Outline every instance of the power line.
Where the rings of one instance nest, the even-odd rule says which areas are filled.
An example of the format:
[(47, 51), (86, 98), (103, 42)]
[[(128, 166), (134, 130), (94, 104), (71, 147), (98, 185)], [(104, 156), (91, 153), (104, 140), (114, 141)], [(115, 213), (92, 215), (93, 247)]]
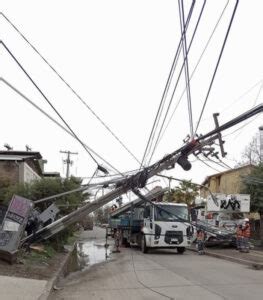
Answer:
[[(12, 85), (12, 84), (5, 80), (4, 78), (0, 77), (0, 81), (1, 81), (5, 84), (10, 88), (24, 99), (38, 110), (53, 122), (68, 134), (74, 138), (75, 139), (77, 138), (66, 128), (57, 121), (42, 109), (38, 106), (26, 96)], [(86, 148), (104, 162), (119, 174), (123, 174), (113, 166), (97, 153), (92, 149), (86, 145), (85, 146)]]
[[(259, 115), (256, 116), (252, 119), (241, 126), (235, 130), (230, 133), (223, 136), (223, 138), (227, 137), (239, 131), (244, 128), (257, 119)], [(237, 137), (236, 135), (235, 139)]]
[(209, 161), (215, 164), (216, 164), (221, 167), (230, 170), (228, 169), (232, 169), (232, 168), (223, 162), (221, 161), (223, 160), (219, 160), (220, 162), (220, 163), (214, 160), (209, 157), (204, 156), (207, 158), (208, 162)]
[[(202, 59), (215, 32), (220, 22), (229, 3), (229, 0), (228, 0), (221, 13), (212, 31), (204, 48), (197, 62), (193, 71), (190, 76), (190, 82)], [(186, 90), (186, 88), (185, 88), (182, 93), (178, 100), (174, 109), (158, 141), (157, 146), (158, 146), (166, 131), (180, 103)], [(172, 96), (173, 97), (175, 93), (175, 87), (173, 91)]]
[(66, 126), (72, 133), (80, 144), (81, 144), (84, 149), (89, 155), (95, 163), (99, 166), (99, 164), (97, 160), (95, 158), (90, 152), (85, 145), (80, 139), (69, 125), (46, 96), (32, 78), (23, 67), (10, 50), (5, 44), (2, 40), (0, 42), (4, 47), (9, 54), (17, 64), (24, 73), (26, 76), (39, 92), (43, 97), (46, 101), (52, 108), (58, 116)]
[[(150, 164), (151, 160), (156, 149), (159, 141), (160, 137), (162, 131), (172, 103), (175, 91), (179, 82), (184, 66), (185, 62), (185, 58), (184, 60), (180, 70), (176, 83), (171, 96), (170, 101), (166, 110), (166, 111), (159, 133), (155, 142), (154, 148), (152, 152), (151, 156), (148, 162), (148, 166)], [(190, 42), (189, 45), (187, 52), (187, 54), (188, 54), (191, 48), (197, 29), (203, 13), (206, 2), (205, 0), (199, 14), (199, 16)]]
[(236, 3), (231, 17), (230, 21), (221, 49), (216, 65), (211, 81), (209, 86), (207, 94), (205, 98), (201, 112), (199, 117), (195, 131), (195, 133), (197, 132), (202, 116), (208, 99), (213, 83), (216, 75), (219, 64), (221, 60), (221, 59), (225, 46), (233, 21), (236, 11), (239, 1), (240, 0), (236, 0)]
[[(223, 108), (220, 112), (220, 114), (221, 114), (226, 111), (229, 111), (229, 108), (238, 102), (245, 96), (251, 92), (254, 88), (260, 84), (260, 87), (256, 99), (255, 97), (255, 101), (253, 105), (254, 106), (255, 106), (261, 91), (263, 84), (263, 79), (261, 79), (251, 86), (236, 99), (230, 104)], [(202, 120), (203, 121), (210, 119), (211, 119), (210, 117)]]
[(1, 14), (5, 19), (26, 42), (39, 56), (52, 70), (62, 81), (72, 92), (85, 106), (110, 133), (132, 157), (140, 164), (140, 162), (135, 156), (125, 145), (116, 135), (106, 124), (95, 112), (84, 100), (71, 86), (49, 62), (44, 57), (36, 48), (14, 24), (8, 19), (4, 13), (0, 12), (0, 16)]
[(220, 173), (222, 172), (217, 169), (211, 166), (203, 160), (198, 157), (196, 158), (208, 167), (219, 173)]
[(185, 30), (184, 10), (183, 0), (178, 0), (179, 7), (180, 25), (181, 29), (181, 33), (183, 36), (183, 47), (182, 45), (183, 51), (183, 57), (185, 62), (184, 66), (185, 74), (186, 87), (187, 95), (188, 111), (190, 128), (190, 132), (191, 140), (193, 137), (193, 118), (192, 113), (191, 94), (190, 84), (189, 75), (188, 56), (187, 45)]
[[(145, 149), (140, 167), (140, 169), (143, 165), (147, 154), (148, 149), (150, 151), (155, 133), (157, 127), (161, 116), (164, 104), (166, 100), (167, 95), (172, 79), (175, 69), (176, 68), (179, 56), (179, 53), (181, 49), (182, 39), (183, 37), (181, 36), (175, 55), (166, 83), (162, 96), (156, 115), (154, 121), (149, 138), (148, 139), (147, 144)], [(195, 3), (195, 1), (192, 1), (192, 5), (191, 6), (188, 14), (186, 30), (190, 20)]]

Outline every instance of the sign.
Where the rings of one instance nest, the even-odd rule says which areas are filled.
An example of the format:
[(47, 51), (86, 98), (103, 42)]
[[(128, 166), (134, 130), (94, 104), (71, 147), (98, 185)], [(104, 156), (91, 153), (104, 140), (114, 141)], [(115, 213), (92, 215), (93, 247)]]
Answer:
[(227, 213), (240, 212), (246, 213), (250, 212), (250, 195), (246, 194), (233, 194), (229, 195), (221, 194), (213, 194), (213, 197), (217, 200), (218, 204), (217, 206), (211, 196), (208, 197), (207, 202), (207, 211), (210, 212), (223, 212)]
[(0, 232), (0, 253), (5, 257), (9, 257), (9, 255), (11, 260), (13, 255), (17, 250), (21, 239), (24, 233), (25, 228), (28, 221), (28, 217), (33, 207), (33, 202), (25, 198), (14, 195), (10, 203), (5, 215)]

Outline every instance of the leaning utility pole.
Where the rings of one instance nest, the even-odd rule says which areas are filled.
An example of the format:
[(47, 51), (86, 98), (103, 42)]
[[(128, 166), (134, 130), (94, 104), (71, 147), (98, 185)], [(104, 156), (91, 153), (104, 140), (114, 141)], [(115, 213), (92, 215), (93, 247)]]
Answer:
[[(216, 128), (207, 133), (196, 138), (186, 143), (180, 148), (162, 158), (162, 159), (130, 176), (121, 179), (115, 183), (115, 187), (113, 190), (91, 202), (84, 204), (83, 206), (67, 215), (40, 229), (36, 232), (26, 237), (22, 240), (20, 245), (39, 240), (45, 240), (63, 230), (67, 227), (82, 219), (83, 217), (124, 194), (129, 191), (133, 191), (133, 193), (146, 202), (150, 201), (138, 190), (145, 187), (148, 179), (162, 172), (162, 171), (174, 168), (175, 164), (179, 164), (185, 171), (191, 170), (191, 164), (188, 159), (188, 156), (192, 154), (197, 156), (204, 147), (211, 146), (214, 142), (220, 138), (219, 133), (236, 125), (250, 118), (255, 115), (263, 112), (263, 104), (260, 104), (252, 109), (221, 125), (216, 124)], [(39, 203), (48, 200), (44, 198), (39, 200)], [(55, 199), (63, 194), (51, 196)], [(218, 204), (215, 198), (214, 200), (217, 206)], [(84, 189), (88, 188), (88, 184)]]
[(70, 160), (70, 156), (71, 154), (75, 155), (79, 154), (77, 152), (65, 151), (60, 151), (60, 153), (64, 153), (67, 154), (67, 158), (64, 160), (63, 161), (67, 166), (66, 173), (66, 177), (68, 180), (69, 176), (69, 169), (70, 165), (74, 164), (73, 163), (73, 162), (74, 161)]

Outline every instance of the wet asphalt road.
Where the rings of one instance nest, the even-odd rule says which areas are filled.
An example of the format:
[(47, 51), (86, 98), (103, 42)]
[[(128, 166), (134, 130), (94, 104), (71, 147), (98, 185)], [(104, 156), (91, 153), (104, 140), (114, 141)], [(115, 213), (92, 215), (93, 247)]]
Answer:
[[(155, 299), (207, 299), (211, 300), (216, 299), (245, 299), (243, 300), (263, 299), (263, 271), (257, 271), (242, 265), (206, 256), (199, 256), (195, 253), (189, 251), (182, 255), (177, 254), (175, 250), (157, 250), (147, 254), (142, 254), (139, 249), (121, 248), (121, 253), (114, 254), (110, 254), (111, 260), (105, 261), (105, 255), (99, 254), (98, 263), (78, 272), (72, 273), (58, 284), (58, 289), (50, 296), (49, 300), (58, 299), (91, 299), (124, 300)], [(105, 230), (96, 227), (93, 232), (83, 232), (82, 238), (90, 243), (95, 243), (95, 248), (90, 250), (96, 258), (96, 246), (102, 247), (105, 243)]]

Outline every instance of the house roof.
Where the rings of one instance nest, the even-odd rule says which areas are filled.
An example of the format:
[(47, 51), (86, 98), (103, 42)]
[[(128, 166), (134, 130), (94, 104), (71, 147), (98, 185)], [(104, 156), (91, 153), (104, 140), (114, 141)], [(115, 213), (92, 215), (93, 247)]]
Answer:
[(239, 170), (247, 168), (254, 168), (255, 166), (251, 164), (247, 164), (249, 165), (246, 165), (233, 169), (225, 171), (211, 175), (206, 177), (203, 183), (201, 184), (204, 185), (208, 182), (208, 180), (213, 177), (218, 177), (223, 175), (226, 174), (238, 171)]
[(37, 159), (42, 159), (40, 152), (30, 151), (15, 151), (11, 150), (7, 151), (6, 150), (2, 150), (1, 152), (0, 150), (0, 160), (22, 160), (30, 158)]
[(24, 161), (24, 160), (32, 158), (32, 159), (36, 158), (33, 156), (29, 156), (15, 155), (11, 155), (5, 156), (7, 155), (0, 154), (0, 161)]
[(30, 151), (23, 151), (22, 151), (4, 150), (0, 151), (0, 161), (17, 161), (22, 162), (26, 161), (27, 162), (31, 161), (34, 165), (36, 169), (39, 174), (42, 174), (43, 172), (40, 161), (42, 160), (42, 156), (41, 156), (40, 152)]

